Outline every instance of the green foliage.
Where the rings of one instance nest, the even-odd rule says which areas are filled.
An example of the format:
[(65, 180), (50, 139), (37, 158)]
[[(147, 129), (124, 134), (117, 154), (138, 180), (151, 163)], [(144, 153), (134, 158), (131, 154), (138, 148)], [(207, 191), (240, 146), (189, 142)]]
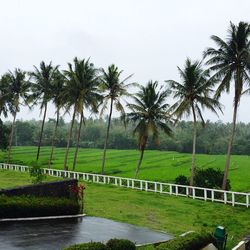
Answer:
[(41, 183), (46, 179), (46, 175), (43, 173), (43, 169), (36, 163), (31, 164), (34, 166), (30, 167), (29, 172), (30, 176), (32, 179), (32, 183), (36, 184)]
[(78, 214), (79, 210), (79, 206), (78, 202), (73, 200), (64, 198), (46, 197), (22, 196), (12, 196), (10, 197), (2, 195), (0, 197), (0, 218), (8, 218), (29, 217), (52, 216)]
[(77, 244), (66, 248), (63, 250), (109, 250), (103, 243), (97, 242), (91, 242), (89, 243)]
[(183, 236), (178, 237), (165, 243), (163, 243), (161, 244), (154, 249), (159, 250), (199, 250), (209, 244), (214, 242), (214, 239), (211, 234), (205, 233), (199, 233), (201, 234), (195, 233), (190, 233), (189, 235)]
[(109, 250), (136, 250), (136, 247), (134, 243), (128, 240), (124, 239), (111, 239), (106, 243), (108, 244), (106, 244)]
[[(194, 179), (194, 182), (195, 186), (202, 187), (210, 188), (219, 189), (221, 188), (221, 184), (223, 180), (224, 172), (219, 169), (212, 168), (208, 168), (206, 169), (197, 169), (196, 172)], [(227, 182), (227, 186), (226, 190), (230, 190), (231, 188), (230, 181), (228, 178)]]
[(6, 150), (8, 145), (8, 139), (10, 131), (10, 129), (5, 125), (3, 123), (0, 118), (0, 139), (1, 137), (0, 142), (0, 150)]
[(175, 184), (184, 185), (189, 185), (189, 181), (187, 177), (183, 175), (178, 175), (180, 176), (176, 177), (175, 182)]

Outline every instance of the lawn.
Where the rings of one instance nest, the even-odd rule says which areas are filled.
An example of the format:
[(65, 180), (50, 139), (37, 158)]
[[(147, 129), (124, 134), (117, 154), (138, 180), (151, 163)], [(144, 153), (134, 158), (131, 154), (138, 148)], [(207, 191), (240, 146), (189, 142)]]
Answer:
[[(138, 176), (139, 179), (143, 179), (167, 182), (173, 182), (176, 177), (181, 174), (188, 176), (191, 163), (191, 154), (186, 154), (174, 152), (147, 150)], [(139, 157), (139, 152), (136, 150), (108, 150), (105, 170), (105, 174), (127, 177), (133, 177), (136, 164)], [(229, 178), (231, 182), (232, 190), (246, 192), (250, 192), (250, 160), (249, 156), (239, 156), (235, 155), (232, 156), (231, 167), (229, 174)], [(100, 173), (102, 155), (103, 151), (100, 149), (79, 149), (78, 160), (76, 168), (76, 171)], [(201, 168), (206, 168), (210, 167), (224, 169), (225, 159), (225, 155), (215, 155), (197, 154), (197, 166)], [(36, 152), (36, 147), (14, 147), (12, 159), (15, 162), (19, 162), (28, 165), (35, 160)], [(52, 168), (63, 168), (65, 148), (57, 148), (55, 151)], [(50, 155), (50, 147), (42, 147), (41, 151), (40, 164), (44, 167), (48, 167), (48, 159)], [(69, 158), (69, 169), (71, 169), (74, 153), (74, 149), (71, 147)], [(4, 153), (0, 153), (0, 161), (4, 161)]]
[[(250, 233), (250, 225), (249, 221), (250, 215), (250, 209), (243, 207), (232, 207), (228, 205), (207, 202), (185, 198), (152, 193), (143, 192), (129, 189), (90, 183), (85, 183), (86, 187), (85, 194), (85, 211), (88, 215), (108, 218), (141, 226), (145, 226), (156, 230), (163, 231), (177, 235), (190, 230), (200, 231), (201, 230), (207, 230), (213, 232), (217, 225), (221, 225), (225, 226), (228, 233), (228, 249), (230, 249), (244, 236)], [(30, 183), (29, 177), (27, 173), (21, 173), (9, 171), (0, 171), (0, 188), (4, 188), (23, 184)], [(20, 180), (17, 184), (12, 180)]]

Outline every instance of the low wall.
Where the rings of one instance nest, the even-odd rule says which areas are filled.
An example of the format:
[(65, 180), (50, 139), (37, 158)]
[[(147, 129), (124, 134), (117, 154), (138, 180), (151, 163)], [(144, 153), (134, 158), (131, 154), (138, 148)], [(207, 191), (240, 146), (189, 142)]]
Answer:
[(74, 195), (70, 190), (70, 186), (73, 186), (78, 185), (78, 180), (72, 179), (68, 180), (65, 180), (53, 182), (47, 182), (39, 184), (30, 185), (24, 186), (8, 189), (0, 190), (0, 195), (13, 196), (29, 195), (33, 196), (44, 197), (48, 197), (69, 198), (73, 198), (72, 195)]

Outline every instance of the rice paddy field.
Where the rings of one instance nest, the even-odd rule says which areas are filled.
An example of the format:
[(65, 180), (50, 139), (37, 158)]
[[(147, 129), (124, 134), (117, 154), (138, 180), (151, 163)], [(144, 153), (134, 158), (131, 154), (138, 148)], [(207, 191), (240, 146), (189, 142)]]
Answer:
[[(191, 154), (164, 151), (150, 150), (146, 150), (139, 174), (137, 179), (143, 179), (167, 182), (173, 182), (176, 177), (181, 174), (188, 176), (189, 174), (191, 163)], [(139, 150), (115, 150), (111, 149), (107, 151), (107, 155), (105, 167), (105, 174), (127, 177), (133, 177), (135, 168), (139, 157)], [(242, 155), (233, 155), (232, 157), (229, 177), (233, 191), (250, 192), (250, 157)], [(80, 148), (79, 150), (76, 171), (95, 173), (100, 173), (101, 167), (101, 162), (103, 151), (100, 149), (88, 149)], [(28, 165), (35, 161), (37, 147), (28, 147), (14, 147), (12, 151), (12, 162)], [(226, 155), (213, 155), (197, 154), (197, 167), (202, 168), (206, 168), (210, 167), (215, 168), (224, 169)], [(64, 156), (65, 152), (65, 148), (55, 148), (53, 161), (51, 167), (58, 169), (63, 169)], [(43, 167), (47, 167), (51, 148), (49, 147), (42, 147), (40, 155), (39, 164)], [(68, 166), (70, 171), (71, 170), (74, 153), (74, 148), (70, 149)], [(0, 160), (1, 162), (5, 161), (5, 153), (0, 152)]]

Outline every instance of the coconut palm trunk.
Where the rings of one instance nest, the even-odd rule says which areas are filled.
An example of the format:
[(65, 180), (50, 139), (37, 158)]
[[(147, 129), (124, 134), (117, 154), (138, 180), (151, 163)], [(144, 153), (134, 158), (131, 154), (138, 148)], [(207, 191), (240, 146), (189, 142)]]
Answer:
[(106, 153), (108, 141), (110, 128), (111, 124), (111, 120), (113, 107), (113, 99), (111, 99), (110, 110), (109, 118), (108, 120), (108, 124), (107, 128), (105, 141), (104, 145), (104, 149), (102, 163), (101, 172), (102, 176), (104, 174), (104, 170), (106, 157)]
[(192, 162), (191, 171), (190, 182), (190, 186), (193, 186), (194, 182), (194, 177), (196, 169), (196, 145), (197, 129), (197, 121), (195, 111), (194, 105), (192, 105), (193, 121), (193, 140), (192, 157)]
[(81, 112), (80, 122), (78, 132), (76, 145), (75, 150), (74, 160), (73, 162), (73, 166), (72, 168), (74, 172), (75, 168), (76, 165), (78, 152), (80, 139), (81, 134), (81, 130), (83, 121), (83, 112)]
[(54, 131), (51, 144), (51, 152), (49, 162), (49, 168), (51, 167), (52, 157), (53, 159), (54, 147), (54, 143), (56, 135), (59, 122), (59, 114), (60, 116), (59, 111), (59, 109), (57, 109), (57, 117)]
[(238, 107), (238, 102), (236, 99), (235, 101), (233, 115), (233, 119), (232, 130), (230, 138), (228, 143), (228, 147), (226, 161), (225, 167), (223, 180), (222, 187), (223, 190), (226, 190), (227, 186), (227, 182), (229, 170), (230, 165), (231, 155), (232, 147), (234, 139), (236, 128), (236, 123)]
[(14, 130), (16, 118), (17, 112), (15, 112), (13, 116), (13, 120), (11, 128), (10, 138), (9, 141), (8, 156), (7, 162), (9, 163), (10, 161), (11, 152), (12, 144)]
[(42, 124), (41, 130), (39, 138), (38, 147), (36, 159), (37, 160), (39, 159), (40, 151), (41, 144), (42, 138), (44, 127), (45, 121), (47, 110), (47, 103), (45, 103), (45, 107), (43, 119)]
[(147, 137), (145, 137), (144, 140), (143, 144), (141, 145), (140, 150), (141, 152), (139, 161), (137, 165), (134, 177), (134, 179), (136, 179), (141, 165), (144, 155), (144, 153), (147, 141)]
[(65, 155), (64, 162), (64, 170), (68, 170), (67, 162), (68, 160), (68, 156), (70, 144), (70, 142), (72, 135), (73, 128), (76, 112), (76, 106), (74, 106), (74, 110), (71, 123), (69, 134), (67, 144)]

